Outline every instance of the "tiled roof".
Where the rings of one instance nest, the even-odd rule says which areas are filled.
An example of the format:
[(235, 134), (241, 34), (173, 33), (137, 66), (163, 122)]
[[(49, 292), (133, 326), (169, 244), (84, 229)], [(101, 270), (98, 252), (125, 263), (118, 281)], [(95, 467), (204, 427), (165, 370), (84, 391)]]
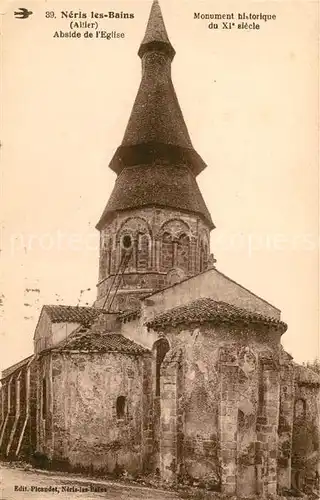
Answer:
[(320, 375), (316, 372), (309, 368), (295, 363), (295, 379), (299, 386), (300, 385), (320, 385)]
[(85, 334), (78, 333), (77, 335), (72, 335), (64, 341), (59, 344), (54, 350), (63, 351), (85, 351), (92, 352), (90, 351), (109, 352), (118, 352), (135, 355), (141, 355), (148, 352), (148, 350), (136, 343), (120, 334), (104, 333), (96, 329), (93, 331), (88, 330)]
[(6, 378), (11, 375), (16, 371), (22, 368), (28, 364), (31, 360), (33, 356), (33, 355), (30, 356), (18, 362), (13, 365), (2, 371), (1, 376), (2, 379)]
[(202, 298), (185, 305), (176, 307), (164, 313), (158, 315), (150, 321), (146, 322), (146, 326), (155, 330), (159, 330), (169, 325), (174, 327), (181, 324), (188, 323), (222, 322), (235, 324), (240, 322), (248, 324), (257, 323), (277, 327), (284, 332), (288, 326), (282, 321), (240, 308), (225, 302), (217, 301), (210, 298)]
[(98, 230), (102, 226), (109, 214), (116, 211), (151, 206), (155, 206), (174, 209), (198, 214), (203, 217), (212, 229), (214, 226), (211, 217), (198, 186), (197, 182), (194, 176), (186, 166), (182, 165), (167, 165), (156, 162), (150, 165), (143, 165), (126, 168), (118, 177), (107, 205), (97, 226)]
[(61, 323), (65, 322), (74, 323), (78, 323), (86, 325), (92, 324), (95, 319), (102, 313), (101, 309), (90, 307), (71, 306), (63, 305), (46, 305), (42, 308), (49, 316), (53, 323)]
[(119, 314), (119, 318), (123, 323), (128, 322), (135, 319), (140, 317), (141, 315), (141, 307), (130, 310), (124, 311)]

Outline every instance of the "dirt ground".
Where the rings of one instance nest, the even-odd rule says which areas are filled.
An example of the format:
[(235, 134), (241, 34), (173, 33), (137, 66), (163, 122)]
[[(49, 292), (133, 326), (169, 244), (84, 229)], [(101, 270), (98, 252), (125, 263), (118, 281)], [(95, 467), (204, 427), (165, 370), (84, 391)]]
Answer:
[(0, 500), (43, 500), (56, 498), (68, 500), (94, 500), (98, 499), (111, 500), (181, 500), (180, 496), (173, 492), (162, 490), (149, 488), (137, 485), (129, 485), (112, 481), (104, 481), (82, 478), (76, 475), (70, 474), (55, 473), (43, 471), (25, 470), (22, 468), (11, 467), (5, 464), (0, 464)]

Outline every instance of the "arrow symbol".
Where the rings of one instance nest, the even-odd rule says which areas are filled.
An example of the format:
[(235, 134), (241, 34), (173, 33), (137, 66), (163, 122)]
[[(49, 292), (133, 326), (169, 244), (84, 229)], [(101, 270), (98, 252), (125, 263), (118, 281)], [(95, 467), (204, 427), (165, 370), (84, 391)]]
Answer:
[(31, 14), (32, 16), (33, 12), (28, 10), (29, 9), (23, 8), (19, 8), (19, 11), (15, 11), (14, 14), (14, 16), (18, 19), (27, 19)]

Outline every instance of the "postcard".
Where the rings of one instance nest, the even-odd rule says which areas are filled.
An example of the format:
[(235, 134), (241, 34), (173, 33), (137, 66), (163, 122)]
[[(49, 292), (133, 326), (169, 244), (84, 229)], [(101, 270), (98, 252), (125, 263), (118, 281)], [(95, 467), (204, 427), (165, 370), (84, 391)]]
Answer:
[(88, 498), (241, 498), (270, 496), (318, 498), (320, 470), (319, 450), (320, 374), (319, 347), (319, 102), (318, 3), (301, 1), (123, 0), (89, 1), (81, 0), (14, 0), (1, 3), (1, 157), (2, 165), (0, 417), (0, 472), (2, 499)]

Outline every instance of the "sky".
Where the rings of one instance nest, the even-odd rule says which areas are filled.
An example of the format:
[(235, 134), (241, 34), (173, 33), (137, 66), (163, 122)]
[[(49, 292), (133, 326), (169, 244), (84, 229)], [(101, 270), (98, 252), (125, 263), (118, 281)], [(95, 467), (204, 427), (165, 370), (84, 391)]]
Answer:
[[(317, 3), (304, 1), (242, 2), (162, 0), (161, 5), (168, 33), (176, 54), (172, 67), (173, 81), (194, 147), (208, 166), (197, 179), (217, 229), (212, 232), (211, 247), (221, 271), (281, 309), (282, 319), (290, 325), (283, 338), (283, 346), (299, 363), (319, 356), (319, 257), (318, 111)], [(149, 0), (91, 2), (80, 0), (70, 2), (30, 1), (26, 6), (34, 13), (26, 20), (17, 20), (12, 13), (22, 5), (12, 1), (2, 3), (2, 101), (1, 126), (2, 134), (1, 205), (2, 223), (1, 282), (2, 302), (0, 370), (30, 354), (34, 330), (42, 304), (92, 304), (96, 295), (99, 235), (95, 228), (113, 187), (116, 175), (107, 167), (115, 150), (120, 144), (140, 81), (141, 67), (137, 51), (143, 36), (151, 4)], [(56, 31), (68, 32), (71, 19), (61, 18), (61, 11), (86, 12), (90, 23), (90, 12), (127, 12), (135, 14), (133, 19), (98, 19), (100, 30), (124, 32), (124, 39), (83, 38), (84, 28), (78, 28), (82, 38), (52, 37)], [(195, 13), (262, 13), (276, 16), (276, 20), (260, 21), (260, 30), (209, 29), (207, 19), (193, 19)]]

